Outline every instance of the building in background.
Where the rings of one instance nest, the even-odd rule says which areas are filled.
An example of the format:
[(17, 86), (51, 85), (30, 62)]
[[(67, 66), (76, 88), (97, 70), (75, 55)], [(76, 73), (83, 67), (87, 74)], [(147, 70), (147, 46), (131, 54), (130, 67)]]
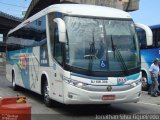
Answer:
[(99, 5), (103, 6), (112, 7), (124, 10), (125, 11), (134, 11), (139, 9), (139, 0), (32, 0), (32, 1), (25, 15), (24, 19), (26, 19), (31, 16), (35, 14), (45, 8), (49, 6), (55, 4), (66, 3), (70, 3), (87, 4)]

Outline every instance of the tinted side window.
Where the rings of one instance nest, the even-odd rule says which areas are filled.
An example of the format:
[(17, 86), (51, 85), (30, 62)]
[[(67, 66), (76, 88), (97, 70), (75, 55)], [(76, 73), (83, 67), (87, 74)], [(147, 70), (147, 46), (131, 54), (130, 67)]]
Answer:
[(14, 32), (8, 36), (7, 43), (12, 44), (15, 46), (11, 48), (7, 48), (10, 50), (21, 49), (26, 47), (30, 47), (39, 46), (46, 43), (46, 20), (45, 16), (42, 17), (30, 23), (25, 23), (28, 24), (24, 27)]
[(157, 29), (152, 29), (153, 35), (153, 46), (159, 47), (158, 46), (158, 42), (157, 39), (158, 41), (157, 36)]
[(50, 42), (51, 52), (54, 59), (60, 64), (62, 64), (63, 59), (62, 50), (62, 43), (59, 42), (59, 39), (58, 26), (56, 22), (54, 22), (55, 17), (56, 18), (61, 18), (62, 16), (61, 14), (57, 13), (50, 13), (48, 16), (49, 28)]
[(156, 34), (157, 37), (158, 47), (160, 47), (160, 28), (158, 29), (157, 30), (157, 36)]
[(55, 25), (54, 34), (54, 55), (53, 55), (57, 61), (61, 64), (62, 64), (62, 59), (63, 61), (62, 56), (62, 45), (59, 41), (59, 37), (58, 28), (57, 24)]
[(146, 35), (144, 31), (138, 31), (137, 33), (140, 45), (142, 49), (146, 48), (147, 46), (146, 39)]

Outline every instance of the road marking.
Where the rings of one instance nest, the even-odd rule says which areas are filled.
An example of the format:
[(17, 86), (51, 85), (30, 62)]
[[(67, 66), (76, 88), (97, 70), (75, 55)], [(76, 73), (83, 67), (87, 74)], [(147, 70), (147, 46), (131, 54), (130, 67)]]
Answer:
[(138, 103), (150, 105), (156, 106), (160, 106), (160, 105), (149, 103), (142, 102), (138, 102)]

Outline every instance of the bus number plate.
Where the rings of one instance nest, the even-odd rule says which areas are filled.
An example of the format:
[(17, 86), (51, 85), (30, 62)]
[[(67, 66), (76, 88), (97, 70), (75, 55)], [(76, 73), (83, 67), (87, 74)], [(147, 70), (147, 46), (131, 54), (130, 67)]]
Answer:
[(102, 98), (102, 100), (115, 100), (115, 95), (103, 95)]
[(98, 84), (104, 83), (108, 83), (108, 80), (91, 80), (91, 83), (100, 83)]

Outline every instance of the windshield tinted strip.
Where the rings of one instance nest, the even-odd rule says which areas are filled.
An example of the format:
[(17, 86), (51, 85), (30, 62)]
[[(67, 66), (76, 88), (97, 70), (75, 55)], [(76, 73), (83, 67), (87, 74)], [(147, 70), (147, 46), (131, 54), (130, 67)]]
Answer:
[(100, 19), (111, 20), (116, 20), (129, 21), (133, 21), (133, 19), (131, 18), (117, 18), (107, 17), (103, 17), (97, 16), (99, 17), (95, 16), (91, 16), (77, 15), (71, 15), (63, 13), (62, 13), (64, 18), (66, 16), (72, 17), (76, 17), (85, 18)]
[(123, 71), (106, 71), (108, 72), (104, 71), (98, 71), (100, 72), (96, 71), (90, 71), (83, 69), (67, 65), (66, 63), (64, 69), (73, 73), (71, 73), (72, 75), (76, 74), (80, 76), (95, 77), (100, 77), (98, 78), (103, 77), (107, 77), (105, 78), (110, 77), (122, 77), (135, 74), (135, 73), (139, 73), (141, 71), (141, 67), (140, 66), (136, 68), (130, 69), (128, 70), (128, 74), (127, 74)]
[(104, 80), (108, 80), (108, 77), (95, 77), (83, 75), (74, 73), (71, 73), (71, 76), (75, 76), (89, 79)]

